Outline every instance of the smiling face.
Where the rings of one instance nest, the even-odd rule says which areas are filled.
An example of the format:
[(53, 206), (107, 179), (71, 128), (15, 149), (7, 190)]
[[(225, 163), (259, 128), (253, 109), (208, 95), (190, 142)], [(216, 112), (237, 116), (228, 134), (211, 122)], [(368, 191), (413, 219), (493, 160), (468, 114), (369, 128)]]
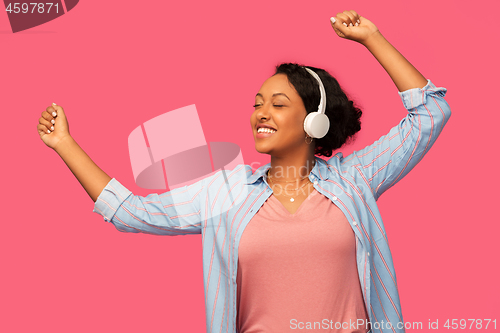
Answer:
[[(297, 151), (297, 149), (310, 149), (312, 145), (307, 145), (304, 140), (306, 135), (303, 126), (304, 120), (307, 114), (305, 107), (301, 98), (293, 86), (290, 84), (286, 75), (281, 73), (273, 76), (266, 80), (255, 97), (255, 110), (251, 117), (251, 124), (253, 131), (255, 143), (255, 148), (259, 152), (281, 157)], [(262, 125), (270, 127), (276, 131), (273, 133), (264, 132), (259, 134), (258, 127)]]

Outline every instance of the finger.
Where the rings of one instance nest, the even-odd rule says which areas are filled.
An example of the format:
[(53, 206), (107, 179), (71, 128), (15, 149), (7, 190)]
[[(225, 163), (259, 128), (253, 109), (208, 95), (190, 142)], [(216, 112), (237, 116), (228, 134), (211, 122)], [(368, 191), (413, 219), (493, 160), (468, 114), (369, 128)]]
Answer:
[(331, 17), (330, 20), (332, 28), (333, 28), (337, 35), (341, 37), (345, 37), (345, 35), (339, 30), (339, 26), (343, 26), (342, 25), (339, 21), (339, 20), (334, 17)]
[(344, 14), (349, 18), (349, 22), (346, 22), (349, 27), (350, 27), (354, 26), (356, 22), (356, 18), (352, 13), (351, 11), (344, 11), (343, 14)]
[(45, 126), (46, 128), (47, 129), (51, 131), (55, 131), (53, 130), (55, 129), (53, 124), (42, 117), (39, 120), (39, 122), (40, 124)]
[(54, 117), (58, 116), (57, 115), (57, 110), (52, 106), (48, 106), (50, 107), (47, 107), (46, 111)]
[(346, 20), (348, 20), (348, 18), (345, 14), (341, 13), (338, 13), (336, 17), (336, 21), (334, 25), (333, 26), (337, 34), (338, 35), (343, 38), (347, 38), (346, 36), (350, 33), (349, 29), (347, 25)]
[(49, 130), (43, 125), (39, 123), (37, 126), (37, 129), (41, 137), (42, 136), (45, 134), (49, 134), (51, 133), (50, 130)]
[(63, 108), (55, 103), (53, 103), (52, 106), (55, 110), (56, 114), (62, 118), (66, 117), (65, 116), (65, 114)]
[(344, 13), (338, 13), (337, 16), (337, 18), (340, 24), (341, 24), (345, 27), (348, 27), (351, 22), (350, 17), (348, 16)]
[(43, 111), (42, 114), (42, 118), (43, 118), (49, 122), (53, 124), (55, 124), (54, 116), (50, 113), (47, 111)]
[(353, 25), (358, 26), (360, 23), (360, 16), (356, 11), (352, 10), (348, 11), (353, 15), (355, 24)]
[(333, 17), (330, 19), (332, 27), (337, 35), (342, 38), (346, 38), (345, 31), (342, 31), (346, 28), (345, 27), (342, 23), (342, 22), (338, 16), (340, 15), (338, 14), (337, 13), (337, 17)]

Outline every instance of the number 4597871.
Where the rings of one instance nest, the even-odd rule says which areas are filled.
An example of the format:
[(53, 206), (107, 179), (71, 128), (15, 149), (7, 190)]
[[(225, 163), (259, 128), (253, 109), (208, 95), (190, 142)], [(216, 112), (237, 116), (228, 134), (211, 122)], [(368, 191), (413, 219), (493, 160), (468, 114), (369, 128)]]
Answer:
[[(54, 4), (55, 3), (30, 3), (25, 2), (21, 3), (9, 3), (6, 9), (7, 12), (12, 13), (27, 13), (29, 10), (29, 5), (32, 5), (31, 12), (31, 13), (35, 13), (37, 12), (41, 14), (45, 13), (49, 13), (52, 7), (53, 7), (54, 5), (56, 13), (58, 13), (58, 3)], [(46, 11), (45, 5), (47, 5), (48, 9)], [(36, 12), (35, 10), (36, 7)]]
[(468, 328), (469, 329), (487, 329), (490, 323), (493, 323), (494, 327), (495, 330), (496, 328), (496, 319), (493, 320), (489, 319), (455, 319), (451, 319), (453, 320), (448, 319), (443, 326), (449, 329), (466, 329), (469, 321), (470, 324)]

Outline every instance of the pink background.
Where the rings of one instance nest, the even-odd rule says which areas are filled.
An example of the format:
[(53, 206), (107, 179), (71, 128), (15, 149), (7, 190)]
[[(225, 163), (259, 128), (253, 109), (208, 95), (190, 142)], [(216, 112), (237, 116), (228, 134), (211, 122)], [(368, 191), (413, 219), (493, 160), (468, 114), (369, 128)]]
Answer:
[(200, 332), (205, 330), (201, 240), (199, 236), (157, 237), (149, 235), (121, 233), (92, 211), (94, 204), (56, 153), (41, 143), (36, 128), (41, 112), (54, 101), (65, 108), (72, 135), (101, 168), (140, 196), (151, 193), (134, 185), (127, 145), (128, 134), (140, 124), (167, 111), (196, 103), (207, 141), (231, 141), (241, 146), (245, 163), (259, 166), (268, 162), (270, 157), (255, 152), (249, 121), (256, 92), (280, 62), (289, 61), (323, 68), (331, 72), (364, 110), (362, 129), (355, 143), (341, 149), (345, 156), (383, 136), (407, 114), (388, 75), (363, 46), (337, 37), (328, 20), (339, 11), (354, 9), (377, 25), (386, 38), (429, 79), (449, 90), (446, 98), (452, 109), (452, 117), (434, 147), (412, 172), (378, 200), (393, 254), (405, 321), (422, 322), (426, 328), (429, 320), (439, 319), (440, 332), (446, 319), (499, 319), (498, 250), (499, 217), (494, 210), (498, 205), (497, 152), (499, 112), (494, 99), (498, 92), (498, 50), (499, 30), (495, 15), (499, 8), (497, 1), (475, 1), (464, 6), (455, 1), (321, 1), (183, 2), (177, 1), (131, 2), (86, 0), (60, 18), (24, 32), (12, 34), (5, 11), (0, 13), (0, 40), (1, 50), (0, 97), (3, 112), (2, 177), (2, 204), (4, 208), (1, 236), (0, 332)]

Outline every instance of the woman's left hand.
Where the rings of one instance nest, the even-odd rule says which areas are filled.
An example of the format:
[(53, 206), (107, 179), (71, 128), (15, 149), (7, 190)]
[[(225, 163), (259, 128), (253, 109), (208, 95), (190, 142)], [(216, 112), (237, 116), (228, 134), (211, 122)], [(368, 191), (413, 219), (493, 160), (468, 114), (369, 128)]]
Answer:
[(339, 13), (334, 17), (331, 18), (331, 24), (333, 28), (339, 37), (352, 40), (364, 44), (368, 40), (370, 36), (379, 32), (378, 28), (369, 20), (361, 16), (353, 10), (352, 10)]

